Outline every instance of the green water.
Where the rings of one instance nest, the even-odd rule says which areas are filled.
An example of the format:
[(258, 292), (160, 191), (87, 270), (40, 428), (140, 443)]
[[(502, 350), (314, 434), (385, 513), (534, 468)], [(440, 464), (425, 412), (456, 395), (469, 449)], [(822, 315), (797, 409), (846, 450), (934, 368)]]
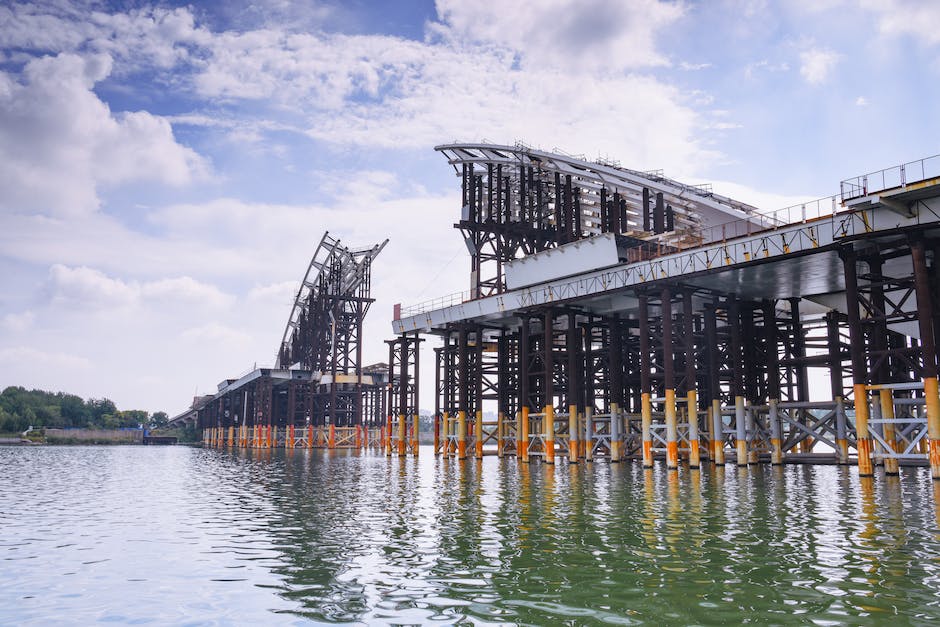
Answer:
[(520, 465), (512, 459), (463, 463), (435, 458), (427, 448), (419, 460), (338, 451), (232, 452), (171, 447), (0, 448), (0, 624), (86, 624), (94, 622), (177, 624), (386, 623), (597, 624), (815, 624), (934, 623), (940, 616), (940, 543), (934, 487), (925, 469), (904, 469), (901, 476), (861, 483), (851, 468), (802, 466), (707, 469), (669, 474), (661, 465), (649, 472), (634, 463), (569, 466)]

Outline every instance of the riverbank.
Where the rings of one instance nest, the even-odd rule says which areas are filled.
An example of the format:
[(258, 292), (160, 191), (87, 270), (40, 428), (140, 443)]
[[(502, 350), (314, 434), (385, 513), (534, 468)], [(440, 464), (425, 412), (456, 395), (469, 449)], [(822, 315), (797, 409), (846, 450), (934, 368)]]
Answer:
[(42, 444), (135, 444), (139, 445), (144, 443), (146, 432), (141, 429), (60, 429), (44, 428), (42, 435)]
[(28, 445), (36, 444), (35, 443), (26, 438), (18, 437), (0, 437), (0, 446), (7, 446)]

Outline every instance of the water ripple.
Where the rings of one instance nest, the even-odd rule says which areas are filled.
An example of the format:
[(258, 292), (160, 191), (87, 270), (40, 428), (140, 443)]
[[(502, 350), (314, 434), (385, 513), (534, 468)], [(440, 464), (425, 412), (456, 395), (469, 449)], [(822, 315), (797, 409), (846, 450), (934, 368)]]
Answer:
[(416, 460), (340, 451), (219, 451), (171, 447), (68, 447), (0, 448), (0, 561), (0, 617), (14, 624), (85, 624), (89, 622), (212, 624), (250, 623), (405, 624), (582, 624), (855, 623), (889, 619), (923, 625), (940, 619), (940, 491), (924, 469), (905, 469), (899, 479), (860, 480), (850, 468), (804, 466), (708, 469), (670, 473), (660, 466), (648, 471), (634, 464), (549, 467), (493, 458), (462, 464), (428, 455)]

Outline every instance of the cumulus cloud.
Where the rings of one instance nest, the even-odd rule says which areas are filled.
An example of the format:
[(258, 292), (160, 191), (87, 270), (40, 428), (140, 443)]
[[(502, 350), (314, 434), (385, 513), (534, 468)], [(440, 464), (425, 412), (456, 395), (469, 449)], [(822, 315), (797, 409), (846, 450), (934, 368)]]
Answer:
[(0, 328), (16, 333), (21, 333), (29, 329), (33, 324), (35, 320), (35, 314), (31, 310), (18, 313), (9, 313), (0, 318)]
[[(518, 58), (539, 48), (508, 37), (502, 45), (482, 45), (461, 39), (419, 42), (381, 36), (301, 35), (265, 30), (217, 35), (203, 67), (193, 78), (194, 88), (204, 98), (271, 101), (308, 117), (307, 135), (334, 144), (394, 148), (425, 147), (457, 138), (478, 139), (483, 128), (488, 137), (511, 143), (517, 139), (578, 152), (620, 154), (624, 160), (650, 168), (676, 164), (681, 168), (708, 158), (694, 137), (701, 124), (683, 92), (650, 76), (608, 71), (571, 72), (560, 63), (519, 64)], [(591, 57), (612, 59), (611, 71), (634, 57), (606, 51)], [(454, 24), (464, 24), (464, 12), (448, 6), (442, 9)], [(492, 29), (503, 28), (503, 15), (496, 11)], [(597, 97), (602, 94), (628, 94), (632, 97)], [(488, 30), (478, 37), (497, 37)]]
[(207, 30), (197, 27), (191, 10), (187, 8), (168, 9), (157, 7), (145, 7), (131, 10), (125, 13), (108, 13), (101, 11), (90, 11), (85, 7), (64, 3), (44, 3), (37, 5), (18, 3), (0, 8), (0, 47), (31, 50), (48, 53), (89, 51), (95, 53), (105, 53), (120, 59), (124, 68), (147, 66), (167, 68), (190, 58), (191, 47), (207, 43), (210, 36)]
[(668, 59), (657, 50), (655, 39), (659, 31), (678, 20), (684, 13), (680, 3), (640, 0), (624, 2), (615, 0), (545, 0), (536, 6), (523, 2), (496, 3), (492, 2), (463, 2), (459, 0), (437, 0), (436, 4), (440, 22), (435, 29), (443, 36), (462, 41), (485, 43), (517, 51), (524, 66), (530, 69), (535, 66), (546, 65), (606, 72), (668, 64)]
[(250, 336), (242, 331), (214, 322), (200, 326), (187, 329), (180, 334), (180, 339), (187, 342), (206, 344), (216, 346), (220, 344), (229, 345), (246, 345), (250, 340)]
[[(512, 59), (493, 55), (460, 60), (461, 81), (453, 81), (453, 66), (443, 58), (425, 66), (420, 74), (402, 79), (400, 93), (385, 99), (381, 104), (352, 103), (327, 119), (318, 120), (307, 132), (313, 138), (330, 142), (387, 147), (423, 147), (458, 139), (479, 141), (482, 128), (489, 138), (506, 143), (519, 140), (548, 149), (558, 147), (574, 153), (618, 155), (625, 162), (645, 170), (665, 166), (683, 171), (714, 157), (694, 139), (703, 124), (696, 112), (684, 104), (682, 92), (651, 77), (629, 75), (604, 79), (590, 74), (571, 75), (539, 69), (524, 72), (513, 67)], [(602, 93), (634, 95), (628, 98), (599, 98)], [(457, 54), (450, 60), (458, 64)]]
[(746, 66), (744, 71), (745, 77), (749, 79), (753, 78), (762, 72), (768, 72), (773, 73), (782, 72), (786, 72), (790, 70), (789, 64), (785, 62), (773, 63), (766, 59), (762, 59), (758, 61), (750, 63)]
[(940, 4), (933, 2), (924, 2), (920, 0), (861, 0), (859, 4), (875, 13), (877, 17), (879, 30), (882, 34), (890, 36), (900, 36), (909, 35), (925, 45), (931, 46), (940, 44)]
[(279, 305), (291, 306), (293, 303), (300, 284), (300, 280), (292, 281), (280, 281), (263, 285), (257, 285), (251, 288), (248, 293), (247, 298), (250, 302), (275, 303)]
[(384, 36), (357, 36), (291, 33), (279, 30), (256, 30), (244, 32), (228, 32), (215, 35), (207, 51), (207, 61), (193, 79), (194, 89), (205, 98), (273, 99), (283, 106), (313, 107), (319, 110), (337, 110), (350, 96), (376, 98), (388, 79), (406, 70), (408, 65), (416, 61), (424, 49), (423, 44)]
[(20, 77), (0, 72), (0, 175), (0, 212), (35, 212), (53, 215), (80, 215), (96, 209), (99, 205), (98, 187), (147, 179), (173, 185), (182, 185), (205, 173), (208, 165), (192, 150), (177, 143), (168, 121), (144, 111), (115, 114), (92, 90), (95, 84), (111, 73), (112, 57), (103, 54), (82, 56), (63, 52), (57, 56), (36, 58), (28, 62)]
[(0, 362), (16, 365), (26, 365), (33, 370), (45, 370), (47, 377), (53, 370), (82, 370), (86, 371), (92, 369), (92, 362), (87, 358), (63, 352), (50, 352), (24, 346), (0, 348)]
[(87, 267), (72, 267), (56, 264), (50, 268), (46, 288), (51, 304), (89, 310), (108, 311), (123, 311), (150, 303), (164, 306), (178, 304), (224, 309), (232, 305), (235, 299), (214, 286), (198, 282), (189, 277), (170, 278), (147, 282), (127, 281), (109, 276), (98, 270)]
[(819, 85), (825, 83), (841, 58), (841, 55), (830, 50), (817, 48), (811, 48), (800, 53), (800, 59), (801, 63), (800, 72), (801, 76), (809, 83), (813, 85)]
[[(339, 145), (416, 148), (456, 139), (478, 139), (483, 128), (489, 138), (510, 142), (520, 139), (533, 144), (589, 154), (618, 154), (624, 162), (646, 169), (665, 167), (679, 175), (715, 156), (703, 148), (695, 133), (706, 127), (693, 110), (689, 95), (652, 77), (634, 72), (670, 63), (657, 48), (657, 37), (685, 14), (682, 3), (645, 0), (639, 2), (551, 0), (535, 9), (525, 3), (483, 4), (440, 0), (425, 42), (389, 36), (298, 32), (272, 26), (215, 33), (195, 24), (191, 9), (137, 11), (124, 14), (98, 15), (75, 33), (65, 33), (58, 21), (48, 29), (61, 33), (44, 42), (20, 37), (19, 44), (99, 51), (112, 55), (126, 71), (125, 50), (140, 48), (135, 61), (161, 67), (176, 64), (186, 70), (176, 73), (174, 89), (186, 89), (221, 106), (248, 100), (259, 103), (260, 117), (294, 117), (286, 129), (303, 129), (310, 138)], [(162, 173), (165, 180), (177, 182), (194, 173), (194, 155), (152, 150), (127, 152), (124, 158), (106, 159), (112, 166), (97, 175), (75, 177), (83, 184), (83, 205), (95, 204), (94, 183), (107, 174), (124, 181), (141, 172)], [(231, 139), (258, 144), (276, 126), (246, 125), (244, 120), (228, 123)], [(153, 136), (157, 118), (123, 118), (127, 132)], [(39, 11), (14, 10), (27, 33), (39, 29)], [(174, 119), (187, 124), (221, 124), (218, 116), (195, 113)], [(149, 168), (139, 161), (141, 154), (165, 156)], [(173, 141), (168, 124), (163, 139)], [(685, 63), (687, 69), (706, 67)]]
[(697, 71), (710, 68), (712, 67), (712, 64), (707, 62), (697, 63), (693, 63), (684, 61), (679, 64), (679, 69), (686, 71)]

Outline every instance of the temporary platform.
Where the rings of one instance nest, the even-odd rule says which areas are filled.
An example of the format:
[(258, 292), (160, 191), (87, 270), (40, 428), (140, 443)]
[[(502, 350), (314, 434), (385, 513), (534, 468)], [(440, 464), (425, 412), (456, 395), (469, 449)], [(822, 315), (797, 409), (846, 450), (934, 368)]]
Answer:
[[(523, 145), (454, 144), (437, 147), (460, 176), (463, 200), (458, 223), (470, 256), (470, 290), (427, 304), (397, 309), (392, 346), (416, 346), (421, 334), (438, 335), (444, 344), (436, 350), (436, 453), (481, 457), (486, 448), (524, 460), (620, 460), (633, 455), (649, 467), (660, 456), (671, 469), (681, 464), (808, 461), (857, 464), (861, 475), (872, 475), (874, 463), (895, 474), (900, 463), (930, 463), (934, 478), (940, 477), (940, 402), (938, 398), (936, 345), (940, 318), (940, 155), (842, 182), (840, 195), (771, 213), (653, 173), (532, 149)], [(390, 398), (390, 415), (399, 419), (399, 433), (408, 431), (409, 398)], [(417, 376), (417, 351), (398, 366)]]
[(195, 414), (205, 442), (214, 446), (356, 448), (382, 445), (386, 415), (387, 366), (383, 363), (362, 368), (362, 325), (371, 304), (371, 265), (388, 240), (369, 248), (351, 249), (326, 233), (319, 243), (298, 290), (278, 351), (275, 368), (257, 368), (237, 379), (230, 379), (220, 383), (216, 394), (198, 400), (189, 414)]

